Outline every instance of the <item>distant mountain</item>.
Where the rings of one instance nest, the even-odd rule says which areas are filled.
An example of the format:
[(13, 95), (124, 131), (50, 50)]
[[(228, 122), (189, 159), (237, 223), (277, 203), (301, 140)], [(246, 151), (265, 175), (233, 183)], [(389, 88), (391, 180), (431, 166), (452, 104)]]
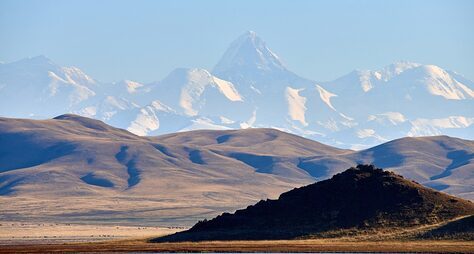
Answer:
[(125, 110), (138, 107), (138, 105), (128, 101), (123, 92), (124, 88), (102, 83), (92, 78), (77, 67), (61, 67), (45, 56), (31, 57), (16, 62), (5, 64), (0, 64), (0, 115), (8, 117), (24, 117), (40, 119), (53, 117), (67, 112), (71, 112), (108, 121), (116, 114)]
[[(251, 204), (261, 199), (274, 198), (279, 194), (292, 188), (329, 178), (347, 168), (360, 163), (374, 163), (401, 174), (422, 184), (463, 198), (474, 199), (473, 166), (474, 142), (445, 136), (410, 138), (395, 140), (366, 150), (356, 151), (336, 148), (311, 140), (273, 129), (203, 130), (175, 133), (156, 137), (143, 137), (108, 125), (100, 121), (75, 115), (62, 115), (50, 120), (35, 120), (0, 118), (0, 201), (2, 205), (1, 220), (20, 220), (25, 219), (92, 222), (105, 219), (113, 223), (130, 223), (131, 213), (141, 223), (180, 224), (189, 225), (200, 219), (207, 218)], [(43, 208), (38, 212), (39, 204)]]
[[(237, 87), (246, 97), (265, 96), (265, 94), (285, 89), (288, 85), (308, 85), (312, 82), (298, 76), (287, 69), (284, 65), (279, 57), (267, 47), (266, 43), (253, 31), (249, 31), (242, 35), (234, 41), (231, 44), (212, 71), (213, 74), (223, 79), (228, 80), (237, 85)], [(254, 103), (259, 103), (257, 99)]]
[(213, 70), (214, 73), (220, 76), (235, 77), (240, 76), (244, 77), (261, 75), (262, 76), (266, 76), (265, 72), (273, 74), (275, 73), (290, 74), (278, 56), (268, 48), (265, 42), (253, 31), (248, 31), (242, 35), (231, 44)]
[(177, 68), (162, 80), (148, 83), (126, 80), (110, 83), (95, 80), (76, 67), (62, 67), (43, 56), (25, 59), (11, 63), (0, 64), (0, 116), (43, 119), (66, 113), (72, 113), (101, 120), (111, 125), (128, 130), (142, 136), (163, 134), (196, 129), (275, 128), (343, 148), (362, 149), (407, 136), (449, 135), (472, 140), (474, 131), (474, 82), (453, 71), (445, 70), (438, 66), (407, 62), (398, 62), (376, 70), (356, 70), (333, 81), (315, 81), (301, 77), (287, 68), (280, 57), (254, 31), (245, 33), (232, 42), (212, 71), (198, 68)]
[(60, 114), (71, 110), (73, 106), (77, 105), (91, 97), (95, 96), (96, 81), (77, 68), (73, 67), (60, 67), (44, 56), (24, 59), (13, 63), (0, 65), (0, 103), (1, 115), (8, 116), (45, 117), (49, 117), (53, 114)]
[[(139, 96), (141, 101), (151, 101), (151, 103), (144, 108), (147, 112), (147, 118), (142, 117), (144, 114), (140, 112), (127, 129), (135, 133), (142, 135), (151, 135), (161, 133), (168, 133), (185, 129), (196, 129), (191, 126), (196, 123), (210, 123), (198, 129), (225, 129), (231, 127), (236, 128), (240, 127), (239, 122), (243, 122), (251, 117), (252, 110), (245, 102), (244, 98), (237, 90), (232, 83), (218, 78), (212, 75), (207, 71), (203, 69), (185, 69), (183, 68), (174, 70), (162, 81), (150, 84), (144, 88)], [(144, 120), (155, 123), (153, 127), (144, 128), (140, 126), (146, 126)], [(165, 112), (177, 120), (169, 120), (164, 116)], [(167, 127), (161, 126), (168, 123)]]
[(355, 71), (334, 81), (321, 83), (327, 88), (337, 94), (333, 100), (334, 107), (342, 109), (344, 113), (356, 119), (358, 123), (356, 134), (360, 139), (370, 139), (382, 141), (404, 136), (420, 136), (445, 134), (455, 136), (464, 137), (472, 139), (468, 133), (472, 131), (473, 116), (469, 109), (474, 107), (473, 96), (473, 90), (469, 87), (474, 87), (474, 83), (463, 78), (458, 74), (444, 70), (437, 66), (405, 62), (400, 62), (388, 66), (378, 71)]
[(233, 42), (214, 68), (213, 73), (218, 77), (232, 82), (238, 90), (242, 92), (247, 101), (251, 103), (255, 114), (255, 120), (252, 125), (259, 127), (275, 127), (312, 137), (318, 137), (325, 136), (326, 130), (323, 123), (334, 121), (350, 126), (354, 124), (351, 119), (338, 112), (331, 104), (330, 98), (332, 94), (313, 81), (301, 77), (286, 68), (279, 57), (267, 47), (266, 43), (254, 32), (250, 31), (246, 33)]
[(390, 172), (367, 165), (360, 165), (355, 168), (351, 168), (334, 176), (328, 180), (322, 181), (281, 194), (277, 200), (267, 200), (237, 211), (233, 214), (225, 213), (209, 221), (201, 221), (186, 231), (156, 239), (154, 241), (238, 240), (249, 240), (254, 239), (263, 240), (305, 238), (344, 235), (344, 231), (354, 234), (368, 232), (376, 234), (377, 230), (388, 231), (405, 230), (445, 222), (462, 216), (474, 214), (474, 206), (472, 202), (444, 194), (425, 187), (417, 183)]

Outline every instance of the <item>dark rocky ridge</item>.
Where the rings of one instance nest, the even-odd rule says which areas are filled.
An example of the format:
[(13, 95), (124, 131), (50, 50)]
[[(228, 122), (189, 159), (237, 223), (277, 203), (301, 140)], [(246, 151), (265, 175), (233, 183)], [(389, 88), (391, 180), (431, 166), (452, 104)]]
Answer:
[(401, 176), (388, 171), (384, 171), (371, 165), (360, 165), (335, 175), (329, 179), (283, 193), (278, 200), (267, 200), (237, 211), (233, 214), (225, 213), (209, 221), (201, 221), (187, 231), (154, 240), (157, 241), (214, 240), (282, 239), (289, 239), (309, 236), (328, 231), (344, 229), (354, 229), (367, 230), (395, 228), (408, 228), (439, 223), (461, 216), (474, 214), (474, 204), (469, 201), (454, 197), (423, 186), (415, 182), (405, 179)]

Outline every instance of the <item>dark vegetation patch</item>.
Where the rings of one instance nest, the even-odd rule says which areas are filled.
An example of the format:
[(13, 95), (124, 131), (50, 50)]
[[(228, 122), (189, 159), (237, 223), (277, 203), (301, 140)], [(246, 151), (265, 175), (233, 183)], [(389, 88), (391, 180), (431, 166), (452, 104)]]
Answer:
[(446, 177), (451, 175), (453, 170), (462, 166), (469, 164), (471, 159), (474, 159), (474, 153), (470, 153), (464, 150), (455, 150), (457, 151), (452, 151), (447, 154), (447, 158), (452, 160), (451, 161), (451, 162), (442, 173), (439, 174), (431, 177), (430, 180), (435, 180)]
[(129, 176), (127, 181), (128, 183), (128, 188), (130, 188), (136, 185), (140, 182), (141, 178), (141, 174), (140, 171), (141, 170), (136, 167), (136, 155), (130, 156), (129, 157), (128, 151), (129, 147), (127, 146), (121, 146), (120, 150), (115, 156), (118, 162), (127, 167), (127, 173)]
[(114, 187), (114, 183), (107, 179), (96, 176), (93, 172), (92, 172), (80, 178), (82, 179), (81, 180), (88, 184), (97, 186), (102, 187), (109, 188)]
[(232, 136), (228, 134), (229, 135), (223, 135), (216, 138), (217, 143), (219, 144), (227, 142)]
[(200, 165), (206, 164), (202, 157), (201, 152), (198, 150), (193, 150), (189, 152), (188, 156), (190, 161), (196, 164), (202, 164)]
[(8, 176), (0, 176), (0, 196), (6, 196), (14, 193), (15, 191), (14, 187), (18, 185), (23, 179), (22, 178), (12, 179)]
[(326, 165), (325, 163), (308, 161), (300, 160), (297, 165), (298, 168), (302, 169), (312, 176), (312, 177), (319, 178), (326, 176), (329, 169)]
[(165, 146), (158, 144), (153, 144), (153, 147), (159, 151), (163, 154), (169, 157), (175, 158), (177, 157), (173, 155)]
[(383, 168), (391, 168), (398, 167), (402, 165), (404, 161), (404, 156), (398, 153), (398, 149), (392, 147), (392, 145), (381, 145), (374, 148), (367, 150), (371, 152), (372, 152), (373, 164)]
[[(64, 156), (68, 155), (74, 151), (76, 147), (75, 143), (65, 142), (58, 142), (51, 144), (46, 143), (36, 139), (35, 134), (27, 133), (8, 133), (0, 135), (0, 172), (3, 172), (18, 169), (32, 167), (43, 164)], [(18, 142), (19, 139), (23, 142)]]
[(141, 180), (140, 171), (136, 166), (135, 158), (131, 160), (130, 159), (126, 165), (127, 167), (127, 172), (129, 176), (127, 180), (128, 186), (130, 188), (138, 184), (140, 181)]
[(263, 173), (272, 173), (274, 160), (272, 156), (257, 155), (244, 153), (232, 153), (228, 155), (230, 157), (238, 160), (256, 169), (256, 172)]
[(451, 186), (441, 183), (433, 182), (429, 182), (425, 184), (427, 186), (436, 190), (441, 191), (442, 191), (450, 187)]

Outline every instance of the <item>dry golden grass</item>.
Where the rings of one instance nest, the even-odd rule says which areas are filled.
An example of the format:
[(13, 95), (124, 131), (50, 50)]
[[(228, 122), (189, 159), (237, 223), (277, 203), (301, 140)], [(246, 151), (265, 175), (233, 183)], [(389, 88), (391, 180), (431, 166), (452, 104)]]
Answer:
[(426, 252), (449, 253), (474, 253), (474, 242), (462, 241), (370, 241), (314, 240), (293, 240), (271, 241), (223, 241), (201, 242), (163, 243), (150, 243), (143, 239), (137, 239), (135, 240), (128, 240), (88, 243), (56, 244), (45, 245), (47, 244), (26, 245), (18, 246), (19, 245), (1, 246), (0, 253), (43, 253), (47, 252), (51, 253), (78, 252)]
[(40, 223), (12, 222), (0, 221), (0, 248), (4, 245), (42, 244), (49, 243), (54, 243), (89, 242), (111, 240), (153, 237), (170, 234), (183, 229), (160, 227), (155, 227), (107, 225), (64, 224), (39, 222)]
[[(148, 243), (149, 237), (172, 232), (176, 230), (150, 228), (124, 227), (80, 225), (69, 225), (59, 224), (51, 225), (43, 224), (39, 226), (35, 224), (3, 224), (4, 236), (15, 236), (16, 240), (10, 242), (6, 241), (1, 242), (0, 253), (47, 253), (82, 252), (419, 252), (474, 253), (474, 242), (460, 241), (407, 240), (410, 236), (438, 225), (413, 229), (397, 230), (385, 232), (367, 232), (353, 236), (349, 234), (341, 234), (338, 238), (322, 239), (313, 239), (266, 241), (214, 241), (170, 243)], [(106, 238), (96, 237), (99, 234), (114, 234), (113, 238)], [(30, 235), (22, 243), (18, 237)], [(50, 236), (46, 239), (41, 239), (38, 234)], [(95, 237), (88, 238), (89, 235), (95, 235)], [(50, 237), (57, 234), (57, 238)]]
[[(419, 240), (412, 237), (419, 233), (439, 226), (443, 224), (419, 227), (410, 229), (364, 232), (354, 235), (345, 232), (336, 238), (316, 239), (241, 241), (214, 241), (167, 243), (151, 243), (149, 240), (160, 235), (167, 234), (177, 231), (178, 229), (125, 227), (89, 225), (47, 224), (16, 224), (12, 222), (7, 224), (3, 222), (0, 233), (0, 253), (57, 253), (98, 252), (393, 252), (401, 252), (474, 253), (474, 241), (448, 240)], [(112, 234), (111, 238), (96, 237), (99, 234)], [(40, 238), (38, 234), (50, 236), (46, 239)], [(30, 236), (18, 242), (20, 236)], [(16, 236), (16, 240), (9, 240), (12, 236)], [(52, 239), (53, 234), (58, 237)], [(95, 237), (87, 237), (93, 234)]]

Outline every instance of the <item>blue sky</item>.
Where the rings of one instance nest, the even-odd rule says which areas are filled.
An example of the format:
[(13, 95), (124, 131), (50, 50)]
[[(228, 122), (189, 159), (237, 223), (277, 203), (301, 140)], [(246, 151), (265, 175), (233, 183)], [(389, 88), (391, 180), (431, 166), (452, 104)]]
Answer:
[(0, 61), (9, 62), (30, 56), (45, 55), (61, 65), (73, 65), (79, 67), (96, 79), (110, 81), (128, 79), (147, 82), (161, 79), (176, 67), (199, 67), (211, 69), (232, 41), (247, 30), (254, 30), (266, 41), (268, 46), (281, 57), (289, 68), (302, 76), (321, 81), (334, 79), (355, 69), (377, 69), (398, 60), (404, 60), (437, 65), (450, 70), (454, 70), (474, 81), (474, 1), (399, 0), (389, 1), (314, 1), (288, 0), (190, 1), (177, 0), (163, 1), (139, 1), (83, 0), (79, 1), (19, 0), (0, 0)]

